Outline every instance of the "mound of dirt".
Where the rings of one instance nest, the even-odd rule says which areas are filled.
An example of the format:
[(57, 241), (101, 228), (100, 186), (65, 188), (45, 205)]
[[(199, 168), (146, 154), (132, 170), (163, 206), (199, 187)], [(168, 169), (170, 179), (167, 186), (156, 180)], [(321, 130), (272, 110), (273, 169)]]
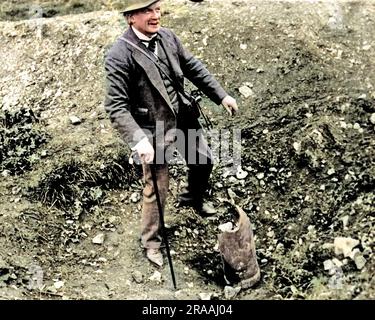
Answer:
[[(128, 163), (128, 150), (111, 126), (103, 109), (104, 87), (103, 57), (106, 51), (126, 26), (121, 15), (111, 9), (112, 2), (62, 1), (41, 1), (42, 16), (30, 15), (31, 5), (22, 2), (8, 1), (1, 11), (3, 20), (29, 19), (0, 22), (0, 54), (3, 59), (0, 71), (0, 186), (0, 297), (6, 299), (258, 299), (374, 299), (374, 164), (375, 88), (374, 52), (375, 5), (370, 1), (353, 2), (279, 1), (233, 0), (193, 2), (164, 0), (163, 24), (173, 29), (190, 50), (204, 62), (217, 78), (237, 100), (241, 109), (241, 115), (229, 120), (223, 109), (204, 99), (203, 106), (218, 130), (241, 129), (241, 167), (230, 170), (233, 163), (221, 162), (215, 165), (211, 181), (210, 195), (220, 213), (206, 220), (190, 210), (175, 207), (177, 194), (184, 180), (185, 168), (178, 164), (171, 166), (171, 190), (166, 212), (166, 222), (179, 290), (173, 292), (168, 266), (156, 271), (144, 258), (138, 240), (142, 185), (140, 168)], [(225, 284), (218, 243), (219, 225), (233, 220), (235, 210), (229, 197), (244, 210), (253, 224), (259, 264), (262, 271), (261, 282), (255, 288), (239, 291)], [(52, 3), (56, 13), (47, 12)], [(77, 14), (78, 10), (93, 12)]]

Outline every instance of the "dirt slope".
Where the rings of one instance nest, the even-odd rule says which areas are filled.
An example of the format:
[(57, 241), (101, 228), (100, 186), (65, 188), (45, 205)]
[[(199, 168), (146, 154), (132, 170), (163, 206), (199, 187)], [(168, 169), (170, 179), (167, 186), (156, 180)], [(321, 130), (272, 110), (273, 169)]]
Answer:
[[(199, 299), (204, 292), (216, 299), (374, 299), (374, 155), (375, 94), (374, 49), (375, 7), (372, 1), (319, 2), (315, 1), (206, 1), (199, 3), (165, 0), (163, 24), (173, 29), (192, 52), (201, 58), (218, 79), (238, 101), (241, 111), (240, 117), (229, 119), (221, 108), (204, 99), (204, 106), (217, 128), (240, 128), (242, 132), (242, 169), (249, 173), (244, 180), (228, 174), (228, 163), (220, 163), (215, 167), (210, 193), (220, 212), (214, 219), (202, 219), (189, 210), (175, 208), (176, 197), (183, 179), (184, 167), (176, 165), (171, 168), (173, 177), (166, 219), (170, 238), (179, 290), (173, 292), (167, 265), (160, 271), (161, 279), (143, 256), (138, 239), (142, 183), (138, 169), (128, 164), (126, 148), (112, 129), (103, 109), (103, 55), (125, 26), (123, 19), (104, 2), (102, 11), (0, 23), (0, 54), (2, 62), (0, 73), (0, 299)], [(229, 192), (254, 223), (262, 280), (256, 288), (239, 292), (234, 298), (225, 292), (219, 254), (216, 249), (218, 225), (232, 219), (233, 208), (225, 202)], [(348, 238), (347, 253), (340, 254), (339, 237)], [(81, 120), (72, 125), (72, 115)], [(56, 6), (56, 14), (67, 12)]]

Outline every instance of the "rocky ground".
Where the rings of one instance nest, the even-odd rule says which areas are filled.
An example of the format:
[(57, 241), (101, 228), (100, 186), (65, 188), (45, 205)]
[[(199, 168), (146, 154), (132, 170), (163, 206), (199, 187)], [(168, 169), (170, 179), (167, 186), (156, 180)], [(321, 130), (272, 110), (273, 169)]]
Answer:
[[(230, 120), (221, 108), (204, 99), (203, 106), (218, 129), (236, 128), (242, 131), (242, 171), (230, 172), (231, 163), (219, 163), (214, 167), (210, 195), (220, 213), (206, 220), (190, 210), (175, 208), (177, 195), (184, 178), (185, 168), (180, 165), (172, 166), (171, 194), (166, 211), (166, 220), (178, 286), (178, 291), (173, 290), (168, 265), (157, 270), (144, 259), (138, 240), (142, 184), (139, 169), (128, 163), (128, 150), (111, 127), (103, 108), (104, 85), (103, 55), (126, 25), (114, 9), (115, 1), (99, 1), (94, 5), (84, 1), (42, 1), (35, 7), (21, 1), (7, 1), (1, 3), (0, 52), (2, 63), (0, 71), (0, 299), (370, 299), (374, 299), (374, 155), (375, 95), (374, 49), (375, 5), (370, 1), (281, 1), (227, 0), (198, 3), (182, 0), (164, 0), (163, 24), (173, 29), (192, 52), (202, 59), (223, 85), (237, 100), (241, 109), (241, 115)], [(259, 263), (262, 271), (261, 282), (254, 288), (237, 292), (235, 284), (225, 287), (220, 257), (217, 247), (218, 226), (233, 219), (233, 207), (226, 201), (230, 196), (242, 208), (253, 222)]]

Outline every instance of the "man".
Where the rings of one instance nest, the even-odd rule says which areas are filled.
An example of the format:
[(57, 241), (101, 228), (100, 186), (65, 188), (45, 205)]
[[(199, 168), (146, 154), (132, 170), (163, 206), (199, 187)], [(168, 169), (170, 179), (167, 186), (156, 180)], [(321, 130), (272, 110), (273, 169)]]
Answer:
[[(161, 243), (159, 214), (151, 175), (150, 164), (155, 167), (159, 192), (163, 208), (165, 204), (169, 185), (168, 166), (166, 161), (154, 161), (155, 156), (174, 142), (176, 137), (170, 132), (177, 128), (187, 137), (188, 129), (200, 129), (199, 121), (189, 108), (187, 99), (181, 94), (185, 76), (213, 101), (224, 106), (233, 115), (238, 109), (235, 99), (229, 96), (204, 66), (183, 47), (180, 41), (172, 31), (160, 26), (161, 10), (161, 1), (149, 0), (126, 0), (123, 13), (129, 25), (125, 33), (117, 40), (107, 54), (105, 61), (107, 88), (105, 107), (114, 126), (142, 162), (145, 185), (143, 192), (143, 201), (141, 231), (141, 241), (149, 260), (159, 266), (163, 265), (163, 258), (160, 249)], [(199, 139), (194, 139), (178, 150), (184, 155), (189, 169), (187, 187), (180, 196), (180, 205), (193, 207), (200, 215), (209, 215), (215, 213), (214, 208), (204, 201), (204, 194), (208, 186), (208, 180), (213, 167), (211, 152), (203, 137), (199, 135)], [(187, 156), (192, 154), (200, 161), (188, 161)], [(162, 122), (162, 130), (157, 128)]]

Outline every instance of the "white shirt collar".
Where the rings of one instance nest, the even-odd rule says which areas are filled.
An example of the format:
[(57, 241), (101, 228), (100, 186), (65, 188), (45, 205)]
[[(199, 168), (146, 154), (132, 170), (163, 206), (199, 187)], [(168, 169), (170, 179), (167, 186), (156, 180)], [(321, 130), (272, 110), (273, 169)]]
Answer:
[(156, 34), (151, 37), (149, 37), (145, 35), (132, 26), (131, 27), (132, 29), (137, 36), (140, 40), (144, 40), (149, 41), (156, 36), (158, 35)]

